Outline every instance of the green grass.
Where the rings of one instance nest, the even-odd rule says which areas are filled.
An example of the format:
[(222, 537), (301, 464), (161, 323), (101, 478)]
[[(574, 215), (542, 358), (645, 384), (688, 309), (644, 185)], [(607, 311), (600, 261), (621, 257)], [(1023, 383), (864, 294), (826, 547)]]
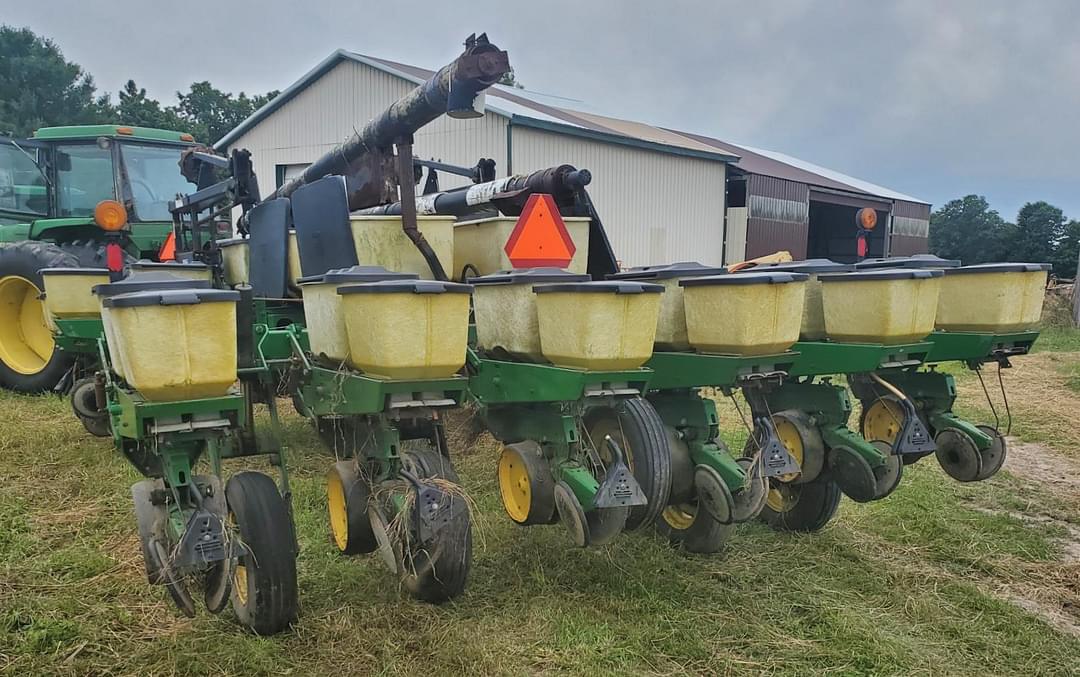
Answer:
[[(87, 437), (60, 400), (0, 395), (5, 421), (0, 434), (0, 674), (529, 674), (533, 673), (654, 674), (987, 674), (1069, 674), (1080, 661), (1080, 643), (1007, 601), (1001, 590), (1022, 589), (1062, 577), (1056, 527), (1029, 524), (1005, 515), (1034, 500), (1032, 490), (1006, 475), (977, 486), (955, 484), (930, 463), (909, 467), (898, 495), (869, 506), (843, 501), (838, 518), (818, 535), (780, 535), (757, 523), (737, 528), (726, 553), (708, 558), (676, 552), (650, 533), (628, 534), (607, 548), (575, 550), (559, 526), (516, 528), (501, 512), (494, 475), (495, 447), (487, 437), (471, 450), (454, 449), (463, 484), (477, 502), (475, 555), (469, 588), (463, 598), (438, 608), (407, 599), (373, 557), (342, 558), (328, 541), (321, 476), (329, 463), (303, 420), (285, 417), (293, 464), (294, 505), (301, 548), (298, 568), (303, 610), (293, 631), (268, 639), (248, 635), (233, 622), (230, 614), (182, 619), (142, 574), (127, 488), (139, 478), (106, 442)], [(721, 407), (723, 425), (732, 446), (742, 445), (733, 409)]]
[(1034, 352), (1080, 352), (1080, 329), (1063, 327), (1046, 327), (1041, 330), (1040, 335), (1034, 346)]

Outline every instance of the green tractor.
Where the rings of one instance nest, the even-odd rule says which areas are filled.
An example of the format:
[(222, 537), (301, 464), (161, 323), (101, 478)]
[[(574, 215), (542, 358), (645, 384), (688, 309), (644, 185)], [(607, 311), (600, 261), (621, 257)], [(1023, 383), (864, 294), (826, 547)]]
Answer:
[[(187, 133), (117, 125), (95, 125), (40, 128), (31, 139), (19, 140), (0, 135), (0, 387), (20, 392), (43, 392), (69, 382), (75, 357), (56, 349), (44, 316), (40, 269), (63, 267), (106, 267), (106, 239), (118, 237), (125, 259), (157, 259), (173, 228), (168, 201), (195, 188), (178, 171), (182, 151), (195, 145), (193, 137)], [(126, 213), (125, 223), (117, 225), (118, 207)]]

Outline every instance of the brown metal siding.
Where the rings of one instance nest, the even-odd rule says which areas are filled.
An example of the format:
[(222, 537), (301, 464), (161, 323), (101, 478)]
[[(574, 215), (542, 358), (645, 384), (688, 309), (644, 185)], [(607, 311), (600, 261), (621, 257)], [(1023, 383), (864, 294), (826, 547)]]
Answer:
[(805, 258), (807, 249), (809, 188), (806, 184), (762, 175), (752, 174), (748, 176), (747, 199), (749, 210), (746, 240), (746, 258), (750, 259), (783, 250), (789, 251), (795, 259)]
[(746, 260), (784, 250), (789, 251), (795, 259), (806, 259), (808, 228), (806, 223), (781, 222), (755, 218), (749, 218), (747, 224)]
[[(928, 237), (916, 236), (892, 232), (890, 239), (889, 255), (902, 256), (929, 253)], [(905, 201), (895, 201), (893, 208), (894, 219), (918, 220), (928, 222), (931, 210), (930, 205)]]
[(916, 254), (924, 254), (928, 253), (928, 238), (894, 235), (890, 238), (890, 250), (889, 254), (892, 256), (906, 256)]
[(930, 205), (926, 204), (903, 201), (894, 201), (893, 214), (897, 216), (929, 220), (930, 210)]

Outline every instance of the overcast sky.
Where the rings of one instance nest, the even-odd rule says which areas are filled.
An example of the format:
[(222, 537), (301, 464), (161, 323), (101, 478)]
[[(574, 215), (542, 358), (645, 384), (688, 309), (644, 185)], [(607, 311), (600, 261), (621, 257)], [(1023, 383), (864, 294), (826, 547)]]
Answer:
[(6, 3), (0, 22), (28, 27), (55, 40), (68, 57), (92, 73), (100, 89), (115, 92), (131, 77), (161, 101), (173, 104), (175, 91), (201, 79), (227, 90), (254, 92), (283, 89), (338, 47), (435, 69), (454, 58), (467, 34), (486, 30), (494, 43), (509, 51), (518, 79), (530, 90), (568, 98), (564, 105), (670, 127), (782, 152), (939, 204), (971, 192), (984, 194), (1005, 218), (1012, 219), (1023, 202), (1044, 199), (1080, 219), (1080, 0), (915, 0), (908, 2), (840, 0), (590, 2), (586, 0), (529, 2), (303, 2), (298, 0), (143, 2), (48, 0)]

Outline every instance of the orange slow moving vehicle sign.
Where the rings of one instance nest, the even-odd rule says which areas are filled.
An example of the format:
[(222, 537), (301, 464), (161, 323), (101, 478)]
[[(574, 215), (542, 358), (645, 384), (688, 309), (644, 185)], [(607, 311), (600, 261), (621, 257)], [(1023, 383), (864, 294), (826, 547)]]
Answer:
[(573, 242), (552, 196), (548, 194), (534, 194), (529, 197), (517, 222), (507, 241), (504, 250), (514, 268), (549, 266), (564, 268), (568, 266), (576, 250)]

